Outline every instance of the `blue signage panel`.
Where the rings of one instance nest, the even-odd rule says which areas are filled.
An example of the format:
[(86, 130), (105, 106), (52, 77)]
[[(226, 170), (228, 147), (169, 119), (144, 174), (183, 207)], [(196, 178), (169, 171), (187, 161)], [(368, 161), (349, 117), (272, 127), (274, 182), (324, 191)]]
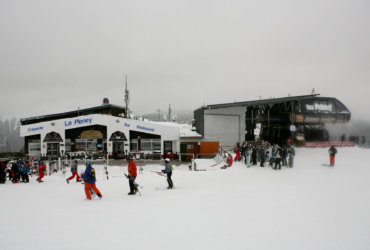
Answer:
[(43, 126), (39, 126), (39, 127), (32, 128), (28, 128), (28, 132), (35, 132), (41, 130), (45, 129), (44, 128)]
[(82, 125), (91, 124), (92, 122), (92, 118), (85, 118), (83, 119), (76, 119), (72, 121), (71, 120), (69, 121), (65, 121), (65, 127), (71, 126), (74, 125)]
[(138, 125), (137, 124), (137, 128), (143, 130), (150, 131), (154, 132), (154, 128), (150, 128)]

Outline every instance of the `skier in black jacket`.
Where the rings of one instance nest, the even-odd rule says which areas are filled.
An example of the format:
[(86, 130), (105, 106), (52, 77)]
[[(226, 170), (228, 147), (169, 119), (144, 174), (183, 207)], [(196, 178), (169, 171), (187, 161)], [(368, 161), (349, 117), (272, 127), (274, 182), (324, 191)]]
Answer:
[(12, 178), (13, 176), (12, 182), (15, 183), (19, 183), (20, 177), (20, 171), (19, 167), (17, 163), (13, 162), (12, 165), (11, 169), (12, 173)]
[(4, 162), (0, 161), (0, 182), (1, 184), (5, 183), (6, 179), (6, 166)]
[(253, 146), (252, 151), (252, 156), (251, 154), (252, 158), (252, 163), (253, 165), (257, 165), (257, 151), (255, 146)]

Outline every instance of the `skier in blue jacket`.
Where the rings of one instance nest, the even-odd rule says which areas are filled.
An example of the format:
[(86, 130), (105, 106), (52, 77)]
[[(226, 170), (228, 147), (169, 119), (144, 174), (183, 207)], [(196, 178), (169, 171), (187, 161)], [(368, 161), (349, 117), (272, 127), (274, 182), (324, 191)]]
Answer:
[(29, 181), (29, 175), (28, 175), (30, 171), (30, 167), (28, 162), (25, 162), (22, 169), (22, 181), (26, 183), (30, 182)]
[(170, 159), (168, 158), (166, 158), (165, 161), (165, 168), (162, 172), (167, 174), (167, 181), (169, 186), (166, 188), (171, 189), (173, 188), (173, 183), (171, 178), (172, 174), (172, 167), (170, 163)]
[(89, 159), (86, 163), (86, 168), (85, 172), (83, 176), (85, 187), (85, 192), (87, 199), (87, 200), (91, 200), (91, 197), (90, 188), (96, 193), (99, 198), (102, 198), (102, 194), (101, 193), (97, 188), (95, 183), (96, 181), (95, 173), (95, 169), (91, 167), (91, 162)]

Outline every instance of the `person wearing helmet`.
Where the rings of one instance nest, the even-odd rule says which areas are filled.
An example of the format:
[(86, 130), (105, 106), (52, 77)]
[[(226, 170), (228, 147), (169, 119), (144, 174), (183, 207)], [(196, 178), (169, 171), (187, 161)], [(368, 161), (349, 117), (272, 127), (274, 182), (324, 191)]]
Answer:
[(165, 160), (165, 168), (162, 172), (167, 174), (167, 181), (169, 186), (166, 188), (171, 189), (173, 188), (173, 182), (171, 176), (172, 178), (172, 165), (170, 164), (170, 160), (171, 159), (167, 158)]
[(135, 180), (137, 176), (137, 167), (133, 159), (129, 156), (127, 157), (128, 165), (128, 174), (127, 178), (129, 179), (130, 193), (129, 191), (128, 195), (132, 195), (136, 194), (137, 190), (137, 185), (135, 185)]
[(79, 182), (80, 182), (80, 176), (78, 174), (78, 161), (76, 160), (74, 160), (71, 167), (72, 176), (71, 176), (65, 180), (67, 181), (65, 182), (69, 183), (70, 179), (71, 181), (76, 175), (76, 181)]
[(90, 189), (91, 189), (96, 193), (99, 198), (102, 198), (102, 195), (98, 188), (97, 188), (95, 183), (96, 181), (95, 173), (95, 169), (91, 166), (91, 162), (92, 161), (88, 160), (86, 162), (86, 169), (83, 175), (85, 188), (85, 192), (87, 199), (87, 200), (91, 200), (91, 196)]

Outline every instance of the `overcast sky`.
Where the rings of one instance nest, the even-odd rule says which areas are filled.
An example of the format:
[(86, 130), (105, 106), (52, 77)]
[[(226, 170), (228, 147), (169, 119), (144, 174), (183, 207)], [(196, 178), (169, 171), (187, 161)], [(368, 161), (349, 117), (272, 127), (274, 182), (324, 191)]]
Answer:
[(131, 97), (130, 108), (137, 114), (154, 112), (158, 108), (167, 109), (170, 102), (174, 109), (195, 109), (206, 104), (253, 100), (263, 98), (310, 94), (313, 88), (323, 96), (337, 97), (353, 112), (353, 118), (370, 118), (370, 1), (350, 0), (316, 0), (298, 1), (260, 0), (256, 1), (212, 0), (152, 0), (118, 1), (104, 0), (60, 0), (0, 0), (0, 7), (0, 115), (2, 119), (12, 117), (23, 118), (67, 111), (101, 105), (103, 97), (108, 97), (111, 104), (124, 105), (124, 76), (128, 74), (128, 83)]

